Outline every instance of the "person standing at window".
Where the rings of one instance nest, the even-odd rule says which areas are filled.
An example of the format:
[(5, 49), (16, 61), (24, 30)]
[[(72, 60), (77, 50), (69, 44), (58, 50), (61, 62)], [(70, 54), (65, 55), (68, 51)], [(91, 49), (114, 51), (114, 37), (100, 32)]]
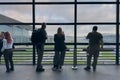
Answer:
[(12, 51), (13, 43), (13, 39), (10, 33), (11, 32), (5, 32), (3, 35), (4, 39), (3, 40), (3, 46), (1, 50), (3, 52), (4, 56), (5, 63), (6, 67), (6, 72), (14, 71), (14, 66), (12, 58), (13, 56), (13, 49)]
[(85, 38), (88, 39), (89, 39), (89, 45), (87, 49), (87, 67), (83, 68), (88, 71), (92, 68), (90, 67), (91, 65), (91, 59), (93, 55), (93, 64), (92, 62), (93, 71), (96, 71), (96, 67), (98, 58), (99, 56), (99, 52), (100, 48), (103, 48), (103, 37), (101, 33), (97, 32), (98, 27), (96, 26), (94, 26), (92, 32), (88, 33), (87, 37)]
[(38, 34), (37, 32), (38, 36), (38, 39), (37, 37), (38, 41), (36, 44), (35, 43), (37, 50), (37, 55), (38, 57), (37, 61), (37, 65), (36, 72), (41, 72), (45, 70), (42, 65), (41, 63), (42, 61), (44, 50), (44, 48), (45, 42), (47, 38), (47, 34), (45, 28), (46, 30), (46, 23), (42, 23), (42, 27), (39, 29), (38, 30)]
[(63, 32), (61, 27), (59, 27), (56, 34), (54, 35), (55, 49), (55, 53), (54, 57), (53, 62), (54, 65), (52, 69), (53, 71), (57, 70), (61, 71), (62, 67), (64, 63), (64, 61), (66, 46), (64, 40), (65, 42), (65, 37), (64, 32)]

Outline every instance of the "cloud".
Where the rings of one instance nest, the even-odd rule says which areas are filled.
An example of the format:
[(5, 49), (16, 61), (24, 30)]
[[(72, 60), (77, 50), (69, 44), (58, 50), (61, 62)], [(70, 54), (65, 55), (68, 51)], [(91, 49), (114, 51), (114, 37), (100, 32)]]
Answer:
[(0, 0), (0, 2), (32, 2), (32, 0)]
[(22, 6), (19, 5), (15, 6), (17, 5), (13, 5), (7, 6), (9, 5), (5, 6), (7, 5), (3, 6), (5, 5), (1, 6), (0, 7), (0, 14), (2, 14), (11, 18), (18, 20), (22, 22), (32, 22), (32, 11), (31, 6), (27, 6), (23, 5), (25, 6), (21, 5)]
[[(35, 7), (36, 12), (35, 13), (36, 22), (40, 23), (41, 22), (50, 22), (54, 23), (59, 22), (57, 23), (66, 22), (74, 22), (74, 5), (36, 5)], [(79, 5), (77, 6), (78, 8), (77, 18), (78, 22), (106, 22), (115, 22), (116, 18), (116, 7), (117, 6), (109, 4), (111, 5), (100, 4), (102, 5)], [(0, 14), (2, 14), (12, 18), (18, 20), (22, 22), (32, 22), (32, 5), (0, 5)], [(78, 37), (79, 36), (85, 36), (91, 29), (93, 25), (78, 25), (77, 30)], [(111, 33), (115, 34), (115, 26), (113, 25), (109, 26), (111, 25), (104, 26), (106, 25), (99, 25), (99, 31), (103, 33)], [(74, 33), (74, 30), (73, 25), (70, 25), (66, 26), (60, 25), (63, 29), (66, 35), (70, 36), (72, 35), (73, 37)], [(57, 32), (56, 31), (59, 25), (55, 25), (57, 26), (49, 26), (48, 25), (47, 30), (50, 35), (52, 35)], [(5, 1), (15, 1), (19, 2), (26, 1), (32, 1), (30, 0), (1, 0), (0, 2)], [(67, 1), (65, 0), (35, 0), (38, 1)], [(69, 1), (75, 1), (73, 0), (66, 0)], [(104, 1), (109, 1), (107, 0), (101, 0)], [(92, 0), (94, 1), (99, 1), (97, 0)], [(83, 0), (84, 1), (89, 1), (87, 0)], [(113, 0), (108, 0), (111, 1), (115, 1)], [(78, 1), (82, 1), (82, 0), (78, 0)], [(112, 29), (113, 31), (110, 30)]]
[(45, 19), (42, 19), (42, 15), (43, 16), (46, 16), (48, 20), (46, 21), (49, 22), (73, 22), (73, 18), (74, 14), (73, 16), (74, 11), (73, 8), (75, 6), (71, 5), (73, 6), (67, 5), (41, 5), (43, 6), (39, 5), (41, 6), (36, 6), (36, 17), (41, 17), (39, 18), (37, 18), (36, 21), (40, 21), (41, 19), (43, 20)]
[(115, 5), (106, 5), (102, 4), (104, 5), (78, 5), (78, 21), (81, 22), (115, 22), (116, 18), (116, 10)]
[(115, 0), (77, 0), (78, 2), (87, 1), (91, 1), (89, 2), (93, 1), (97, 2), (108, 1), (108, 2), (111, 1), (117, 1)]

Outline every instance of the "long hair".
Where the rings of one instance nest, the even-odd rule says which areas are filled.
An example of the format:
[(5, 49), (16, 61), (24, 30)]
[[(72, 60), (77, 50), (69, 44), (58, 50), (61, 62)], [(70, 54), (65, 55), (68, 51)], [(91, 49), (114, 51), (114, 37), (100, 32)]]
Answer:
[(60, 26), (57, 30), (57, 33), (59, 36), (64, 35), (64, 34), (61, 27)]
[(11, 43), (13, 40), (12, 36), (11, 36), (10, 32), (5, 32), (5, 38), (7, 41), (7, 43)]

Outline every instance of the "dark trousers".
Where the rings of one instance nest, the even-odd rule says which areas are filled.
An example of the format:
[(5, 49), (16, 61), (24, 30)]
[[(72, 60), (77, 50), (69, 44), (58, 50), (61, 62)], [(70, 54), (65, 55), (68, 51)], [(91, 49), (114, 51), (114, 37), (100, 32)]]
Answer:
[(64, 63), (65, 51), (55, 51), (55, 53), (53, 61), (54, 67), (59, 68), (57, 67), (62, 67)]
[(87, 55), (87, 67), (90, 67), (91, 65), (91, 60), (93, 56), (93, 64), (92, 62), (93, 69), (96, 69), (97, 62), (99, 55), (99, 47), (95, 46), (93, 47), (89, 47)]
[(44, 49), (44, 44), (39, 44), (35, 47), (37, 47), (37, 57), (38, 55), (37, 62), (37, 69), (43, 68), (42, 67), (41, 61), (42, 62), (43, 55), (44, 51), (43, 53)]
[(4, 52), (4, 58), (7, 71), (8, 70), (9, 70), (11, 69), (9, 68), (14, 69), (14, 66), (12, 58), (13, 54), (12, 49), (6, 49)]

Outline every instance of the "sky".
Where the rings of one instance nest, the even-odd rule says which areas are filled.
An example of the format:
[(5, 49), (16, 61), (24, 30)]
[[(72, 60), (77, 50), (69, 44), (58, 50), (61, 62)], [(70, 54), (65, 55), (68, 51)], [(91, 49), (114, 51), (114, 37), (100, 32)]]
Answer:
[[(37, 23), (41, 22), (58, 23), (60, 22), (61, 24), (62, 22), (65, 23), (74, 22), (74, 5), (36, 5), (35, 8), (35, 19)], [(77, 21), (80, 22), (115, 22), (116, 20), (116, 5), (109, 4), (109, 5), (102, 4), (96, 5), (90, 5), (86, 4), (88, 5), (78, 5), (77, 8)], [(32, 22), (32, 5), (0, 5), (0, 14), (2, 14), (4, 15), (20, 21), (23, 22)], [(67, 36), (73, 36), (74, 32), (74, 31), (73, 25), (67, 25), (69, 26), (63, 25), (49, 26), (48, 24), (47, 29), (46, 29), (49, 35), (52, 35), (56, 33), (58, 27), (62, 27), (64, 32)], [(77, 36), (83, 36), (87, 35), (87, 33), (91, 31), (92, 26), (95, 26), (93, 25), (78, 25), (77, 30)], [(115, 34), (115, 25), (98, 25), (99, 27), (99, 31), (105, 34)], [(57, 1), (55, 2), (61, 1), (59, 2), (66, 1), (75, 1), (73, 0), (35, 0), (36, 2), (40, 2), (45, 1), (43, 2), (48, 2)], [(33, 0), (0, 0), (0, 2), (9, 2), (7, 1), (14, 2), (12, 1), (21, 2), (30, 2)], [(77, 0), (80, 1), (117, 1), (115, 0)], [(41, 27), (37, 25), (36, 27)]]

